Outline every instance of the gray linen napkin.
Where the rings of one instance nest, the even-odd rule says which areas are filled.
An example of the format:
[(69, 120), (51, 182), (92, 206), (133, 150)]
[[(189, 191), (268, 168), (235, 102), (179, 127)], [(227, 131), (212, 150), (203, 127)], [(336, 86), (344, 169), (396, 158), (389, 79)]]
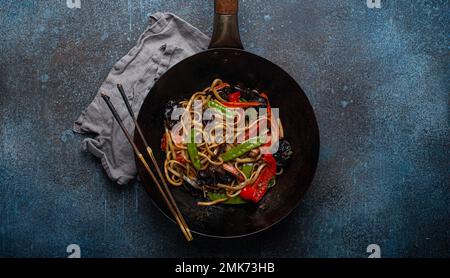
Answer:
[(82, 148), (101, 158), (101, 162), (108, 176), (119, 184), (125, 184), (135, 177), (137, 172), (132, 149), (104, 101), (100, 96), (100, 92), (106, 92), (110, 97), (125, 125), (132, 135), (134, 131), (134, 125), (116, 88), (116, 83), (122, 83), (133, 110), (137, 114), (149, 90), (158, 78), (169, 68), (183, 59), (207, 48), (209, 39), (205, 34), (172, 13), (154, 13), (150, 18), (150, 25), (139, 38), (136, 45), (128, 53), (116, 63), (99, 89), (93, 101), (81, 114), (73, 126), (73, 130), (78, 133), (94, 134), (94, 138), (85, 138), (82, 143)]

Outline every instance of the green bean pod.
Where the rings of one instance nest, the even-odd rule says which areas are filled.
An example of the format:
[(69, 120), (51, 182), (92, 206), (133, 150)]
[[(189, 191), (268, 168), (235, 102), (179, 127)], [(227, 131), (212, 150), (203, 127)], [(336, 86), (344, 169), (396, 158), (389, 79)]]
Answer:
[(208, 101), (207, 106), (210, 108), (214, 108), (218, 110), (220, 112), (225, 115), (226, 118), (234, 119), (235, 113), (234, 115), (233, 111), (214, 100), (210, 101)]
[(262, 138), (257, 137), (256, 139), (254, 138), (248, 140), (238, 145), (222, 154), (221, 157), (225, 163), (226, 162), (232, 160), (239, 157), (248, 152), (262, 145), (264, 141)]
[(201, 168), (201, 163), (199, 157), (197, 146), (195, 142), (195, 131), (193, 128), (190, 133), (190, 142), (187, 143), (187, 149), (189, 157), (193, 165), (196, 170), (200, 170)]

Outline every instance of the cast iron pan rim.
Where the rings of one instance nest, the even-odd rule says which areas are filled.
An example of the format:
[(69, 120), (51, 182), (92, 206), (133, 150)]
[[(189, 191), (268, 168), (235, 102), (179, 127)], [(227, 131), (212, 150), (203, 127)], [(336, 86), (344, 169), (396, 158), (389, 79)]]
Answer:
[[(314, 179), (319, 159), (320, 149), (320, 133), (315, 113), (312, 113), (313, 122), (317, 131), (317, 152), (313, 170), (312, 178), (307, 188), (296, 204), (278, 219), (269, 225), (263, 228), (246, 234), (226, 236), (208, 234), (192, 230), (190, 231), (196, 234), (211, 238), (218, 238), (229, 239), (245, 237), (253, 235), (264, 231), (279, 223), (292, 213), (296, 209), (307, 192)], [(188, 62), (190, 60), (198, 56), (203, 55), (212, 54), (212, 52), (220, 52), (222, 51), (243, 53), (246, 55), (250, 55), (263, 60), (282, 71), (287, 76), (293, 80), (298, 89), (304, 93), (297, 81), (287, 72), (276, 64), (265, 58), (244, 50), (233, 48), (216, 48), (203, 51), (188, 57), (184, 59), (166, 71), (160, 79), (175, 69), (179, 64)], [(155, 201), (151, 198), (153, 205), (157, 207), (160, 212), (174, 224), (176, 224), (175, 220), (161, 209)], [(312, 108), (312, 106), (306, 94), (305, 95), (307, 104)], [(150, 95), (151, 90), (156, 86), (159, 80), (159, 78), (149, 91)], [(135, 129), (134, 138), (138, 138), (139, 135)], [(137, 165), (139, 163), (138, 159), (135, 154), (135, 161)], [(140, 116), (140, 112), (138, 115), (138, 123)], [(138, 171), (139, 176), (142, 174)], [(143, 180), (141, 176), (141, 184)]]

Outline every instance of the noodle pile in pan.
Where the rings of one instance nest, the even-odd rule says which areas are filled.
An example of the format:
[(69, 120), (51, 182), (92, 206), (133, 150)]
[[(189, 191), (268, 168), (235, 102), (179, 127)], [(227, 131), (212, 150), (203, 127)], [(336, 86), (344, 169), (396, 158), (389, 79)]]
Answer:
[(250, 202), (259, 202), (271, 186), (275, 185), (275, 176), (281, 174), (293, 152), (288, 141), (284, 140), (284, 133), (281, 120), (274, 115), (277, 110), (271, 107), (267, 95), (256, 90), (251, 90), (240, 85), (232, 86), (217, 78), (210, 86), (199, 92), (194, 93), (190, 98), (178, 102), (169, 100), (165, 109), (165, 133), (161, 141), (161, 147), (166, 155), (164, 166), (165, 177), (172, 186), (183, 186), (193, 193), (203, 197), (205, 201), (199, 201), (198, 205), (208, 206), (220, 203), (227, 204), (240, 204)]

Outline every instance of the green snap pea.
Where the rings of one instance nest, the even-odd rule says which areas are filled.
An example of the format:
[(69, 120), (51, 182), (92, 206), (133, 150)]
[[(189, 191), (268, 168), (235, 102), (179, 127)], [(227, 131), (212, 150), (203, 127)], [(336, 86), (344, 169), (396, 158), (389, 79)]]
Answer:
[(250, 178), (250, 176), (252, 172), (254, 165), (253, 163), (246, 163), (242, 165), (242, 169), (241, 169), (243, 173), (244, 173), (247, 178)]
[(220, 112), (225, 115), (226, 118), (234, 119), (235, 114), (229, 109), (218, 102), (214, 100), (210, 101), (208, 101), (207, 106), (210, 108), (214, 108), (218, 110)]
[[(238, 195), (233, 197), (232, 197), (225, 201), (220, 204), (232, 205), (243, 204), (247, 203), (247, 201), (243, 199)], [(212, 201), (219, 199), (222, 199), (227, 198), (227, 195), (223, 193), (219, 193), (209, 192), (207, 194), (208, 198)]]
[(187, 149), (189, 157), (195, 169), (200, 170), (201, 168), (201, 163), (199, 157), (197, 146), (195, 142), (195, 131), (193, 128), (190, 133), (190, 142), (187, 143)]
[(254, 138), (248, 140), (240, 144), (229, 150), (221, 155), (221, 157), (225, 163), (226, 162), (232, 160), (239, 157), (248, 152), (262, 145), (264, 141), (262, 138), (257, 137), (256, 139)]

